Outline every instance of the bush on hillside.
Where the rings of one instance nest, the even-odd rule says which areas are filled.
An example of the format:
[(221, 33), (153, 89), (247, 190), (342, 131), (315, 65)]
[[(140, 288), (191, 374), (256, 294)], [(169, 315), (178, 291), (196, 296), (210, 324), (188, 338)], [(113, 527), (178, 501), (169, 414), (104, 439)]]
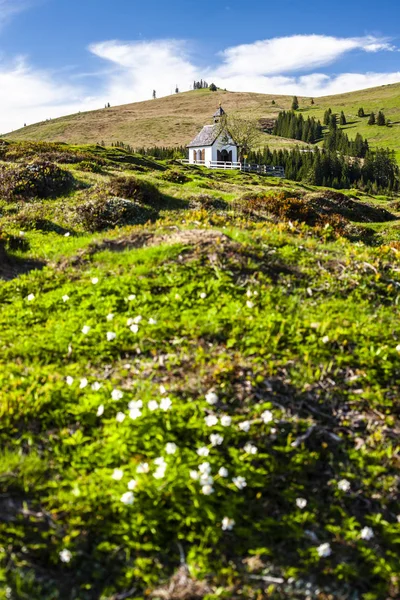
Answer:
[(179, 184), (183, 184), (191, 180), (191, 178), (186, 175), (182, 172), (178, 170), (174, 169), (170, 169), (161, 174), (160, 177), (162, 179), (169, 182)]
[(90, 199), (74, 208), (74, 223), (83, 227), (85, 231), (93, 232), (97, 232), (113, 228), (117, 226), (143, 224), (149, 221), (154, 221), (157, 217), (157, 212), (152, 208), (144, 206), (139, 202), (116, 197), (110, 197), (104, 192), (95, 197)]
[(224, 200), (220, 199), (208, 194), (198, 194), (200, 195), (195, 195), (189, 198), (189, 208), (195, 210), (199, 210), (203, 209), (208, 210), (223, 210), (227, 209), (228, 205)]
[(26, 165), (17, 165), (10, 167), (4, 165), (0, 165), (0, 198), (9, 201), (16, 199), (47, 198), (54, 198), (61, 195), (67, 194), (74, 188), (74, 178), (70, 173), (62, 169), (52, 162), (44, 161), (36, 161)]
[(103, 169), (99, 163), (91, 160), (85, 160), (83, 161), (78, 163), (76, 167), (76, 169), (80, 170), (81, 171), (100, 174), (103, 173)]
[(26, 204), (17, 214), (10, 218), (10, 222), (21, 229), (28, 231), (32, 230), (43, 231), (52, 231), (58, 233), (65, 233), (67, 230), (49, 219), (49, 212), (47, 207), (40, 203), (35, 203), (33, 204)]
[(113, 196), (135, 201), (142, 204), (146, 204), (152, 206), (158, 206), (161, 201), (161, 195), (157, 187), (145, 181), (132, 177), (121, 176), (112, 179), (109, 185), (109, 190)]

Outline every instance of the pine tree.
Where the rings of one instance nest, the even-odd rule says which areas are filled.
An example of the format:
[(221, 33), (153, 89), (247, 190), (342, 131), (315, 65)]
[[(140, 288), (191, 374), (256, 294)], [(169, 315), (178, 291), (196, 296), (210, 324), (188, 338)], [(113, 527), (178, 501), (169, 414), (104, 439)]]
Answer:
[(361, 106), (358, 110), (358, 117), (362, 118), (365, 117), (365, 113), (363, 108)]
[(377, 124), (378, 126), (382, 126), (386, 125), (386, 120), (383, 112), (381, 111), (379, 111), (377, 119)]
[(217, 90), (217, 86), (213, 83), (211, 83), (209, 87), (209, 90), (213, 92), (216, 92)]
[(175, 91), (176, 94), (180, 93), (179, 92), (179, 88), (180, 87), (176, 86)]
[(328, 126), (330, 121), (331, 113), (332, 115), (332, 111), (329, 107), (329, 109), (325, 111), (324, 116), (323, 122), (325, 126)]
[(272, 105), (275, 105), (276, 103), (274, 99), (272, 101)]
[(346, 118), (344, 113), (342, 110), (340, 117), (340, 125), (343, 126), (347, 124)]
[(153, 90), (153, 94), (152, 95), (153, 99), (156, 99), (156, 90)]
[(312, 97), (311, 99), (311, 105), (314, 105), (315, 103), (314, 99)]
[(371, 112), (368, 122), (368, 125), (374, 125), (376, 122), (375, 113), (373, 112)]
[(297, 96), (294, 96), (293, 99), (292, 103), (292, 107), (291, 107), (293, 111), (295, 111), (299, 109), (299, 104)]

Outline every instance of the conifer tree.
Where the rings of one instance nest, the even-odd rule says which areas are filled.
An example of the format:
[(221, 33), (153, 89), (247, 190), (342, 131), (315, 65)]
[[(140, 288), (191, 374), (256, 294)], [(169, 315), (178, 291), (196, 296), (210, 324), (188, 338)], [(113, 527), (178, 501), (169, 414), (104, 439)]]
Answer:
[(386, 124), (386, 120), (383, 112), (381, 111), (379, 111), (377, 119), (377, 125), (379, 126), (383, 126)]
[(314, 99), (312, 97), (311, 99), (311, 105), (314, 105), (315, 103)]
[(374, 125), (376, 122), (375, 113), (373, 112), (371, 112), (368, 122), (368, 125)]
[(153, 99), (156, 99), (156, 90), (153, 90), (153, 94), (152, 95)]
[(340, 120), (340, 125), (343, 126), (347, 124), (347, 121), (345, 115), (343, 111), (341, 111)]
[(299, 104), (297, 96), (294, 96), (293, 99), (292, 103), (292, 107), (291, 107), (293, 111), (295, 111), (299, 109)]
[(324, 125), (328, 126), (330, 121), (330, 117), (332, 113), (332, 111), (330, 108), (326, 110), (324, 114), (324, 119), (323, 121)]
[(365, 113), (363, 108), (361, 106), (358, 110), (358, 117), (362, 118), (365, 117)]

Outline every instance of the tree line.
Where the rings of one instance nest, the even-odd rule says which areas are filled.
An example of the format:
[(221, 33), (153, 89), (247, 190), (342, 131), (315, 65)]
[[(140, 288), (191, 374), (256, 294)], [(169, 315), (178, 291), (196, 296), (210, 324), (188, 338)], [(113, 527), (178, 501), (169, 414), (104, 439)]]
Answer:
[(284, 167), (286, 178), (291, 180), (307, 182), (313, 185), (331, 187), (337, 189), (349, 189), (353, 187), (372, 193), (384, 192), (388, 193), (399, 190), (399, 169), (393, 152), (387, 149), (368, 150), (364, 159), (346, 157), (334, 152), (316, 147), (305, 150), (298, 148), (290, 150), (271, 150), (266, 146), (264, 150), (249, 153), (249, 161), (253, 163)]
[(313, 144), (322, 139), (323, 126), (322, 128), (321, 122), (313, 117), (304, 118), (302, 114), (298, 115), (292, 111), (282, 111), (279, 114), (274, 126), (272, 133), (277, 136), (299, 140)]

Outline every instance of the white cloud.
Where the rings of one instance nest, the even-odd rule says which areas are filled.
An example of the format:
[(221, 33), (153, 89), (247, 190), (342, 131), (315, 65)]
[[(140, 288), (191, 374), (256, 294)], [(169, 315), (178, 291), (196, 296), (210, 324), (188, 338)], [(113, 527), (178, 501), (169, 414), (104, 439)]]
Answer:
[[(154, 88), (159, 97), (170, 94), (177, 84), (181, 91), (188, 90), (194, 79), (204, 78), (232, 91), (249, 91), (267, 93), (312, 96), (336, 94), (400, 81), (400, 72), (384, 73), (346, 73), (330, 75), (314, 71), (319, 67), (339, 60), (344, 54), (354, 51), (368, 52), (389, 51), (395, 49), (387, 40), (369, 36), (358, 38), (337, 38), (326, 36), (309, 35), (277, 38), (229, 48), (220, 54), (220, 63), (213, 67), (199, 67), (190, 54), (187, 43), (175, 40), (163, 40), (144, 42), (107, 41), (93, 44), (89, 47), (90, 52), (105, 64), (104, 72), (96, 72), (96, 77), (83, 77), (83, 73), (57, 74), (31, 68), (24, 59), (18, 59), (11, 65), (0, 64), (0, 89), (8, 91), (0, 96), (0, 132), (6, 132), (23, 125), (54, 117), (102, 107), (108, 101), (113, 105), (150, 99)], [(11, 3), (0, 0), (0, 7)]]
[(255, 42), (251, 44), (241, 45), (224, 50), (221, 54), (224, 63), (217, 70), (217, 75), (225, 77), (248, 74), (257, 74), (262, 75), (284, 73), (314, 68), (329, 64), (337, 60), (346, 53), (356, 50), (363, 50), (369, 52), (375, 52), (383, 50), (390, 50), (394, 48), (385, 40), (369, 36), (357, 38), (339, 38), (321, 35), (293, 35), (295, 36), (277, 38)]
[(29, 0), (0, 0), (0, 26), (11, 17), (21, 12), (27, 8), (29, 4)]

